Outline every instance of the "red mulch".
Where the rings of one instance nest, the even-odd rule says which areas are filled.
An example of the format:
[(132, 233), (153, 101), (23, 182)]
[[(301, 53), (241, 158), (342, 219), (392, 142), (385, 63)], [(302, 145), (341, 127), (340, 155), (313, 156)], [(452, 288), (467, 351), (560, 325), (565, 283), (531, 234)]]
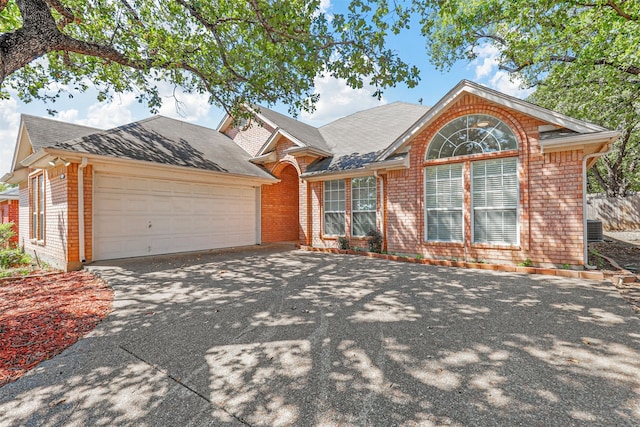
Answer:
[(113, 299), (113, 291), (105, 282), (86, 272), (82, 271), (13, 280), (0, 280), (0, 386), (18, 378), (41, 362), (60, 353), (90, 331), (110, 312)]

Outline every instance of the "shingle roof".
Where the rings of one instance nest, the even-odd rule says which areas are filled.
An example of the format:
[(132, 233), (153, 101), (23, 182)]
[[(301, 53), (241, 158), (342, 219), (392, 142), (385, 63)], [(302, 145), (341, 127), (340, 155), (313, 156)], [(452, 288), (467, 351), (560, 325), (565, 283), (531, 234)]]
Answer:
[(101, 129), (85, 126), (62, 122), (57, 120), (49, 119), (30, 115), (22, 114), (22, 121), (26, 129), (34, 151), (43, 148), (50, 147), (58, 142), (73, 139), (101, 131)]
[(309, 166), (307, 173), (344, 170), (359, 168), (375, 160), (378, 154), (390, 145), (404, 132), (429, 110), (429, 107), (401, 102), (395, 102), (390, 104), (381, 106), (358, 112), (342, 118), (323, 126), (318, 129), (333, 156), (319, 161)]
[(294, 137), (310, 147), (317, 148), (328, 152), (328, 148), (322, 136), (317, 128), (282, 114), (261, 106), (256, 108), (260, 114), (278, 127), (284, 130)]
[(8, 200), (17, 199), (19, 195), (19, 188), (17, 187), (13, 187), (0, 192), (0, 201), (10, 199)]
[(161, 116), (156, 116), (105, 131), (96, 133), (56, 144), (53, 148), (126, 159), (146, 161), (163, 164), (190, 167), (204, 170), (224, 172), (266, 178), (273, 178), (270, 174), (249, 162), (250, 156), (230, 139), (215, 130), (169, 118)]

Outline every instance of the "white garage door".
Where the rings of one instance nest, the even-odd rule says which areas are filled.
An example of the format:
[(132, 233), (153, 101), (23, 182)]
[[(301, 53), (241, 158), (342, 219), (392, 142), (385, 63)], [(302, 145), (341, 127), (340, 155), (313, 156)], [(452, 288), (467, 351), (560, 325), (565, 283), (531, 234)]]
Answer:
[(162, 254), (256, 244), (256, 189), (249, 187), (230, 187), (208, 184), (178, 182), (127, 176), (114, 176), (96, 173), (94, 185), (94, 260)]

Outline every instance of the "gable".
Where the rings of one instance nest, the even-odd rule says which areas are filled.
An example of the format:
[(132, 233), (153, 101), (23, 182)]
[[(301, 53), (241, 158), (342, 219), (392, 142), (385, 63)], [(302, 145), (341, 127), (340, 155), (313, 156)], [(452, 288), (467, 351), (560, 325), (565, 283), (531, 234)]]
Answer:
[(480, 103), (494, 105), (497, 109), (528, 119), (523, 121), (534, 121), (539, 127), (536, 132), (551, 132), (541, 145), (543, 152), (545, 146), (560, 150), (564, 149), (566, 143), (567, 149), (575, 149), (576, 145), (589, 145), (585, 152), (603, 151), (609, 143), (616, 139), (620, 135), (615, 131), (611, 131), (603, 127), (567, 116), (541, 107), (468, 81), (463, 80), (415, 123), (381, 153), (377, 160), (383, 161), (403, 151), (415, 137), (423, 132), (448, 111), (461, 105), (469, 106), (468, 113), (472, 113), (472, 105)]

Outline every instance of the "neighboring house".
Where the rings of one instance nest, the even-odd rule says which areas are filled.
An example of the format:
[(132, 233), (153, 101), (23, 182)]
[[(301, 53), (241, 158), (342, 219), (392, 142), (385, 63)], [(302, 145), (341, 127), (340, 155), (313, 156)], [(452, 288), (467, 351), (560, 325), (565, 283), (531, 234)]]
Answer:
[(18, 203), (19, 193), (18, 188), (10, 188), (0, 193), (0, 223), (4, 224), (7, 223), (14, 223), (13, 227), (15, 234), (10, 240), (10, 243), (18, 243), (18, 223), (19, 219), (18, 210)]
[(322, 247), (336, 247), (338, 237), (348, 237), (352, 246), (366, 247), (366, 234), (373, 229), (383, 234), (385, 251), (435, 258), (517, 263), (530, 259), (533, 265), (585, 264), (584, 207), (584, 173), (617, 137), (619, 133), (556, 113), (464, 80), (432, 108), (398, 102), (362, 111), (316, 128), (265, 108), (255, 108), (255, 120), (238, 127), (229, 116), (214, 130), (158, 116), (106, 131), (23, 115), (11, 172), (0, 179), (20, 186), (20, 244), (47, 262), (65, 269), (78, 268), (87, 261), (287, 241)]
[(619, 133), (545, 109), (468, 81), (462, 81), (431, 108), (402, 103), (395, 103), (356, 113), (318, 128), (309, 126), (264, 108), (257, 110), (256, 123), (238, 129), (229, 116), (217, 127), (253, 155), (252, 162), (262, 165), (282, 182), (262, 189), (262, 241), (292, 240), (292, 230), (297, 229), (299, 243), (320, 247), (336, 247), (338, 237), (349, 237), (351, 246), (366, 247), (366, 233), (375, 228), (383, 235), (385, 251), (441, 259), (476, 260), (506, 263), (530, 262), (541, 266), (584, 265), (587, 259), (584, 210), (586, 170), (608, 149)]

